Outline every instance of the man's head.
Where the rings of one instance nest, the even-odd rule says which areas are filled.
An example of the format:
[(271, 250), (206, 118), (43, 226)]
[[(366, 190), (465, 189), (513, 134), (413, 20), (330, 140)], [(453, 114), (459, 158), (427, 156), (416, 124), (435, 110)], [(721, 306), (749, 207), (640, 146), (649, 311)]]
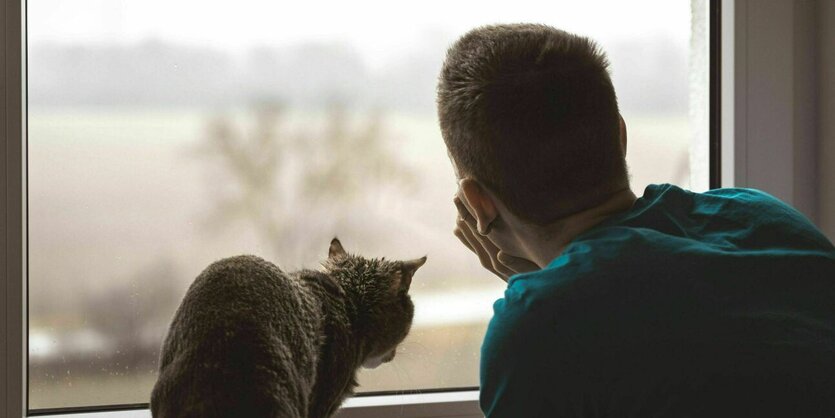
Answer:
[(442, 134), (459, 177), (473, 179), (493, 193), (510, 212), (522, 219), (538, 225), (546, 225), (566, 216), (599, 205), (615, 193), (629, 187), (625, 161), (625, 135), (605, 56), (591, 40), (543, 25), (513, 24), (480, 27), (467, 33), (450, 48), (439, 79), (438, 92), (438, 112)]

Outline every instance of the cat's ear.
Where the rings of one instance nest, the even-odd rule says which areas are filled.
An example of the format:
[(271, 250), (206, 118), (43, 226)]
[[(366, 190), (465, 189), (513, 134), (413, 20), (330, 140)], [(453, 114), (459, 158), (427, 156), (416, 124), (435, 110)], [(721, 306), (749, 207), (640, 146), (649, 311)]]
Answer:
[(399, 287), (400, 290), (408, 290), (411, 284), (413, 276), (418, 268), (425, 264), (427, 257), (425, 256), (420, 258), (412, 260), (402, 262), (402, 263)]
[(347, 256), (347, 254), (338, 238), (334, 237), (330, 244), (328, 258), (333, 259)]

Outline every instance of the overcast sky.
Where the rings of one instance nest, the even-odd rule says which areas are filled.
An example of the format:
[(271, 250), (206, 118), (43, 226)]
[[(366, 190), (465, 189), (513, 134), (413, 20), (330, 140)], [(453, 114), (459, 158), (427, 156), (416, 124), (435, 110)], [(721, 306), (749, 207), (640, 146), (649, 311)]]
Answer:
[(468, 1), (440, 0), (399, 1), (385, 0), (328, 1), (318, 0), (283, 1), (243, 0), (227, 1), (205, 0), (29, 0), (28, 5), (29, 42), (54, 41), (65, 43), (135, 43), (150, 39), (199, 46), (208, 46), (231, 51), (239, 51), (255, 46), (280, 46), (305, 42), (344, 42), (353, 45), (371, 66), (383, 65), (402, 51), (413, 51), (420, 46), (448, 42), (476, 25), (501, 22), (541, 22), (590, 36), (605, 45), (622, 40), (662, 38), (686, 48), (689, 36), (690, 2), (686, 0), (595, 1), (491, 0)]

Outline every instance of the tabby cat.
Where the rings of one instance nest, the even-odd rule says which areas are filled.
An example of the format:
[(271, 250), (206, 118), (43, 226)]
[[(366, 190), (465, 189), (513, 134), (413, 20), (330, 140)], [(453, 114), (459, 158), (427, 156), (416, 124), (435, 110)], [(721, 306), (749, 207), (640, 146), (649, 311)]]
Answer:
[(150, 409), (156, 418), (217, 417), (323, 418), (332, 416), (357, 385), (356, 374), (360, 366), (373, 368), (394, 358), (396, 346), (408, 335), (414, 310), (408, 291), (415, 271), (426, 262), (426, 257), (408, 261), (369, 259), (346, 253), (338, 239), (334, 238), (321, 271), (305, 270), (286, 274), (273, 264), (255, 256), (238, 256), (217, 261), (204, 270), (191, 285), (174, 317), (162, 348), (159, 376), (151, 395)]

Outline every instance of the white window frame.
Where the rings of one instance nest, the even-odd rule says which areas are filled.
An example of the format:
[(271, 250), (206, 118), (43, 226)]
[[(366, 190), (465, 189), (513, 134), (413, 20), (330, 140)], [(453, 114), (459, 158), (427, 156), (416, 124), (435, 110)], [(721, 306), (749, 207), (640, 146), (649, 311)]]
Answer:
[(750, 187), (764, 190), (797, 208), (817, 224), (820, 220), (819, 198), (826, 189), (823, 182), (818, 181), (818, 165), (825, 165), (818, 157), (818, 125), (819, 119), (817, 93), (820, 81), (817, 74), (824, 70), (816, 64), (823, 57), (816, 31), (826, 25), (816, 17), (827, 2), (770, 0), (724, 0), (721, 4), (721, 175), (723, 187)]
[[(815, 37), (804, 30), (805, 25), (815, 25), (815, 3), (772, 0), (724, 0), (721, 6), (721, 124), (722, 186), (756, 187), (770, 192), (803, 210), (814, 219), (815, 197), (819, 191), (810, 188), (815, 183), (814, 172), (807, 169), (814, 152), (808, 151), (814, 136), (815, 112), (804, 109), (804, 98), (816, 87), (806, 84), (811, 67), (807, 43)], [(0, 0), (0, 42), (3, 52), (0, 56), (0, 128), (4, 137), (0, 149), (0, 259), (0, 415), (11, 418), (26, 416), (27, 395), (26, 238), (26, 181), (25, 36), (25, 0)], [(480, 417), (476, 391), (424, 394), (357, 397), (348, 401), (338, 416), (344, 418), (369, 418), (398, 416), (403, 418), (440, 417), (472, 418)], [(151, 416), (147, 410), (134, 410), (73, 414), (74, 418), (143, 418)]]

